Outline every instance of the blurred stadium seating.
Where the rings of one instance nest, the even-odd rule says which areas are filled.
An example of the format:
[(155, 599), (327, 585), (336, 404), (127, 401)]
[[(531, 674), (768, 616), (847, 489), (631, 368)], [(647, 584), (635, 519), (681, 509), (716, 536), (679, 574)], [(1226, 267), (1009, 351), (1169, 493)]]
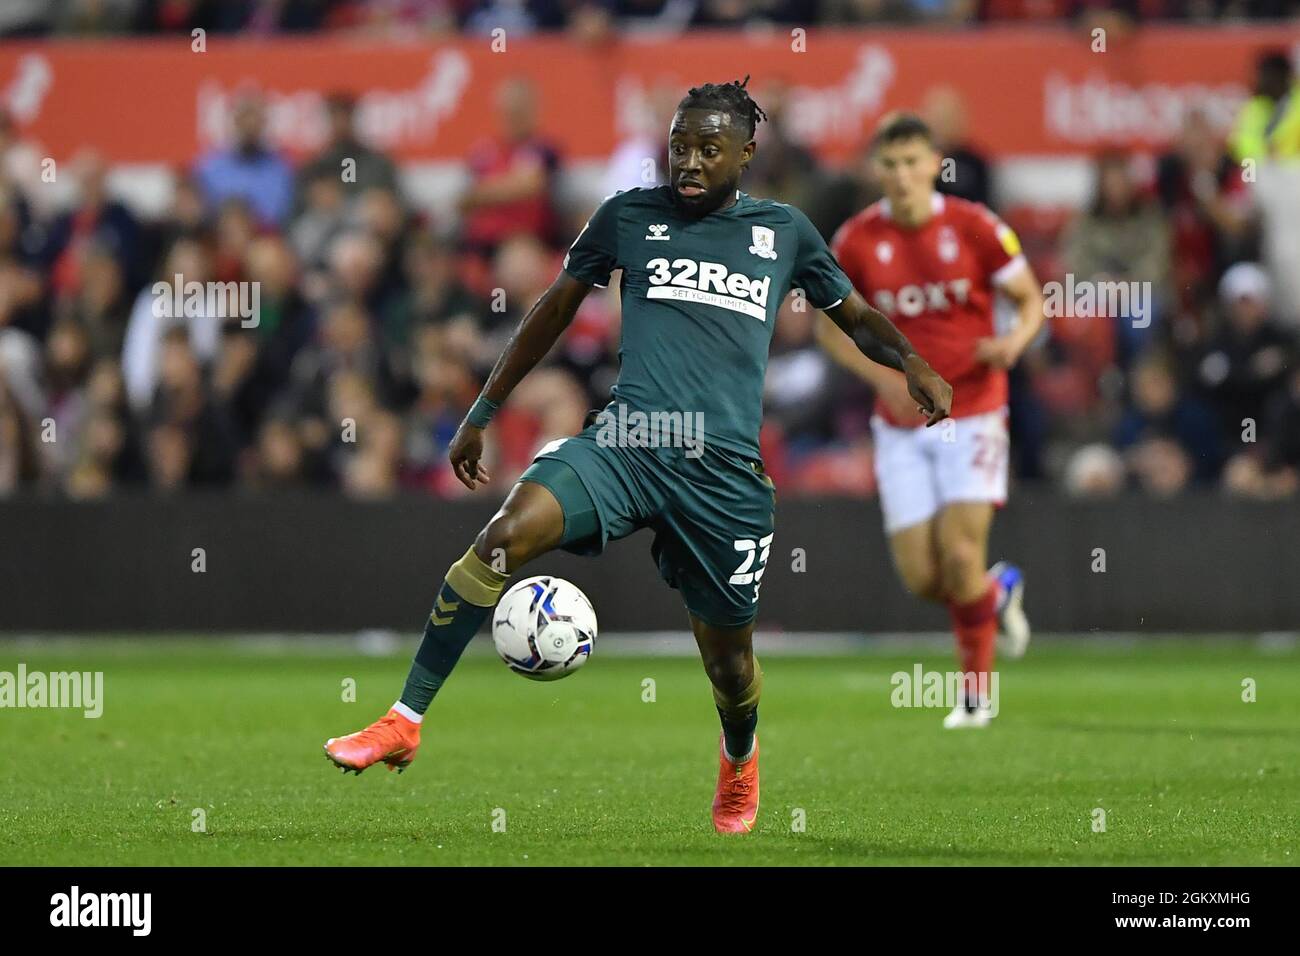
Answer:
[[(1294, 495), (1300, 485), (1300, 268), (1300, 140), (1271, 137), (1300, 111), (1293, 73), (1268, 94), (1269, 53), (1300, 50), (1296, 3), (1045, 0), (836, 0), (819, 5), (810, 23), (804, 3), (743, 1), (478, 3), (468, 0), (7, 2), (0, 15), (0, 419), (0, 497), (36, 492), (85, 500), (138, 490), (324, 488), (367, 499), (412, 490), (449, 498), (462, 492), (447, 468), (444, 450), (515, 323), (556, 274), (564, 250), (602, 194), (634, 183), (685, 85), (752, 72), (754, 96), (769, 113), (746, 191), (799, 204), (825, 234), (876, 196), (860, 152), (864, 136), (887, 109), (914, 108), (931, 120), (958, 172), (948, 189), (990, 203), (1017, 231), (1041, 281), (1121, 279), (1153, 283), (1155, 320), (1142, 330), (1124, 317), (1055, 317), (1012, 381), (1016, 480), (1098, 497), (1133, 489), (1165, 497), (1196, 485), (1264, 499)], [(873, 495), (867, 387), (845, 377), (815, 347), (811, 323), (787, 308), (778, 329), (769, 376), (764, 456), (783, 493)], [(592, 294), (554, 355), (519, 389), (491, 432), (494, 493), (503, 493), (544, 441), (576, 431), (587, 408), (604, 403), (617, 370), (618, 300), (616, 289)], [(256, 329), (200, 314), (171, 327), (153, 317), (154, 282), (258, 282), (262, 315)], [(793, 28), (836, 45), (814, 66), (776, 66)], [(497, 26), (521, 52), (497, 66), (486, 47)], [(624, 73), (606, 56), (638, 33)], [(1089, 122), (1092, 98), (1101, 97), (1113, 123)], [(148, 61), (154, 78), (143, 86), (129, 64)], [(1226, 36), (1216, 20), (1255, 18)], [(573, 131), (602, 109), (599, 133)], [(1095, 29), (1105, 30), (1109, 52), (1095, 52)]]

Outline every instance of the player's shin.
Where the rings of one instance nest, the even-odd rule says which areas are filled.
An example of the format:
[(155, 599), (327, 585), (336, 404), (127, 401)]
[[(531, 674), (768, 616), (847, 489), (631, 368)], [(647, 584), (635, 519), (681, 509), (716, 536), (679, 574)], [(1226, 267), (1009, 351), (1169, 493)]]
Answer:
[(725, 692), (714, 685), (713, 691), (723, 730), (724, 745), (728, 758), (737, 763), (745, 762), (753, 752), (755, 735), (758, 719), (757, 709), (762, 687), (762, 674), (758, 661), (754, 657), (752, 677), (749, 683), (736, 692)]
[(426, 710), (467, 646), (499, 598), (509, 575), (496, 570), (481, 560), (471, 547), (449, 570), (425, 627), (423, 639), (413, 661), (399, 704), (399, 710), (407, 717), (417, 720)]
[(968, 603), (948, 602), (948, 608), (958, 646), (962, 669), (965, 675), (967, 705), (973, 705), (980, 695), (980, 690), (989, 686), (989, 675), (993, 667), (995, 642), (997, 634), (996, 590), (992, 582), (982, 596)]

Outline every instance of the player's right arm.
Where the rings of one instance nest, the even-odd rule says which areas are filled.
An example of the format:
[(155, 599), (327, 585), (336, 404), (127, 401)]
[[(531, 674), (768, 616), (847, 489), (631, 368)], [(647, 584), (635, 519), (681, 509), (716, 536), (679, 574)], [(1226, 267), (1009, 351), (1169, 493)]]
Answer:
[(815, 334), (816, 342), (837, 364), (878, 389), (894, 380), (903, 381), (903, 377), (898, 371), (877, 362), (859, 349), (852, 339), (823, 312), (816, 317)]
[(918, 416), (917, 406), (910, 396), (905, 375), (891, 367), (879, 363), (865, 355), (848, 335), (823, 313), (816, 317), (816, 343), (840, 366), (869, 385), (889, 410), (895, 421), (909, 423)]
[[(589, 292), (591, 287), (563, 270), (553, 283), (523, 318), (494, 366), (480, 395), (480, 400), (487, 400), (494, 409), (503, 404), (517, 385), (548, 353), (571, 323), (579, 306)], [(484, 427), (475, 426), (466, 416), (449, 446), (449, 457), (456, 477), (472, 491), (479, 481), (486, 483), (491, 479), (482, 464)]]
[(901, 371), (904, 375), (907, 391), (918, 407), (918, 411), (926, 415), (927, 428), (949, 416), (953, 392), (951, 386), (932, 369), (906, 338), (886, 316), (867, 303), (855, 288), (842, 302), (822, 310), (844, 333), (865, 357), (885, 368)]
[(870, 384), (898, 421), (905, 422), (921, 414), (920, 420), (932, 425), (947, 415), (951, 405), (952, 388), (931, 369), (889, 318), (866, 302), (859, 290), (865, 287), (860, 278), (849, 274), (855, 257), (847, 249), (857, 230), (857, 218), (840, 226), (832, 240), (828, 251), (851, 284), (852, 292), (832, 308), (823, 309), (816, 323), (816, 340), (834, 361)]
[(456, 477), (471, 490), (491, 480), (481, 463), (483, 451), (483, 432), (492, 415), (506, 400), (513, 390), (550, 350), (572, 321), (580, 304), (593, 286), (606, 288), (614, 268), (618, 267), (618, 219), (624, 193), (617, 193), (604, 199), (566, 253), (561, 274), (523, 318), (489, 376), (483, 390), (457, 431), (449, 448), (449, 457)]

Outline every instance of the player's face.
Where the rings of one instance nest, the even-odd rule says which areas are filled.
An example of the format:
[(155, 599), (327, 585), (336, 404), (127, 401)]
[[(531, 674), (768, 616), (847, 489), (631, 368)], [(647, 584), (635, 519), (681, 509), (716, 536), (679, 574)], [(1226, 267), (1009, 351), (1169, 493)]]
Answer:
[(678, 111), (674, 116), (669, 139), (669, 178), (674, 202), (679, 209), (691, 216), (703, 215), (726, 203), (738, 187), (741, 175), (753, 154), (754, 142), (748, 138), (745, 131), (736, 127), (730, 114), (710, 109), (692, 108)]
[(910, 205), (929, 196), (939, 175), (941, 158), (937, 150), (923, 138), (913, 138), (884, 144), (877, 149), (873, 158), (873, 167), (885, 195), (894, 205)]

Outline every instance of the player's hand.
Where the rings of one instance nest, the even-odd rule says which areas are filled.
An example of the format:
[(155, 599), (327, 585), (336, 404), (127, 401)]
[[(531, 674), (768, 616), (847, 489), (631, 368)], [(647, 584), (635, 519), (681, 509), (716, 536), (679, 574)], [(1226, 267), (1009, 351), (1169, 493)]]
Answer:
[(456, 476), (470, 491), (476, 489), (477, 482), (488, 483), (490, 478), (486, 470), (480, 463), (483, 453), (483, 430), (466, 422), (462, 422), (449, 447), (449, 458)]
[(1010, 335), (979, 339), (977, 343), (975, 356), (978, 361), (999, 369), (1010, 369), (1016, 364), (1023, 349), (1018, 339)]
[(906, 377), (902, 374), (890, 369), (880, 382), (875, 384), (876, 397), (888, 412), (890, 419), (901, 427), (915, 427), (924, 423), (927, 417), (910, 394)]
[(952, 402), (953, 391), (950, 385), (942, 378), (918, 355), (913, 353), (904, 361), (904, 369), (907, 379), (908, 392), (918, 405), (918, 410), (927, 416), (926, 427), (930, 427), (949, 416)]

